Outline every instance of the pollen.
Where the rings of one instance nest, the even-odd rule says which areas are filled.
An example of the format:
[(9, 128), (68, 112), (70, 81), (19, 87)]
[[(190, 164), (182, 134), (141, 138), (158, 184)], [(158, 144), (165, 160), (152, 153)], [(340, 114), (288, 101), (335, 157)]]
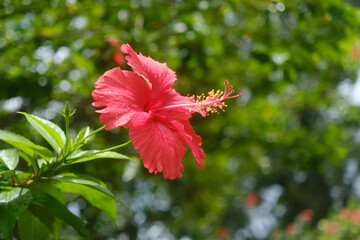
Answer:
[(242, 94), (232, 95), (234, 92), (232, 85), (229, 85), (228, 81), (224, 81), (225, 86), (225, 90), (223, 91), (219, 90), (215, 91), (214, 89), (209, 92), (207, 96), (203, 94), (196, 96), (196, 101), (194, 96), (193, 98), (194, 102), (194, 106), (191, 106), (190, 111), (194, 111), (199, 112), (202, 116), (206, 116), (210, 114), (211, 113), (219, 113), (217, 109), (222, 109), (220, 110), (224, 111), (224, 107), (228, 107), (227, 106), (223, 101), (226, 99), (240, 97), (241, 95)]

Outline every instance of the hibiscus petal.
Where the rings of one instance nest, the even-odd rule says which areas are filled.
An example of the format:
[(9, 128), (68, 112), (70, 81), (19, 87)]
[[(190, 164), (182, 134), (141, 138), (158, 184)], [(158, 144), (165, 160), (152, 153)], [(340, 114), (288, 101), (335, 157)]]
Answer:
[[(154, 113), (158, 116), (162, 116), (167, 119), (170, 120), (185, 120), (190, 119), (191, 115), (190, 111), (183, 107), (179, 107), (175, 108), (172, 106), (176, 105), (180, 106), (186, 104), (191, 104), (192, 102), (190, 98), (182, 96), (173, 89), (173, 90), (161, 98), (158, 98), (157, 101), (153, 100), (152, 100), (148, 106), (148, 109), (150, 109), (149, 113)], [(167, 106), (171, 106), (170, 110), (166, 108)]]
[(143, 163), (150, 173), (155, 172), (162, 172), (165, 179), (173, 179), (180, 178), (184, 169), (183, 165), (181, 163), (186, 150), (184, 138), (182, 136), (178, 131), (178, 127), (175, 126), (177, 122), (173, 121), (168, 122), (156, 121), (153, 117), (149, 117), (146, 123), (141, 126), (134, 127), (130, 125), (129, 132), (130, 138), (135, 149), (140, 153), (140, 157), (143, 159)]
[(152, 94), (153, 98), (168, 92), (171, 90), (173, 85), (176, 80), (176, 73), (167, 67), (167, 63), (160, 63), (156, 61), (149, 57), (146, 57), (140, 54), (139, 55), (131, 48), (129, 44), (125, 44), (120, 47), (122, 52), (131, 55), (126, 57), (128, 64), (132, 67), (133, 71), (140, 75), (152, 85)]
[(178, 128), (178, 132), (181, 133), (184, 139), (191, 150), (193, 154), (196, 159), (196, 165), (199, 167), (203, 167), (205, 166), (201, 160), (205, 157), (205, 155), (204, 151), (200, 147), (202, 143), (201, 142), (201, 137), (197, 135), (196, 134), (188, 120), (184, 120), (186, 121), (182, 121), (179, 123), (173, 124)]
[(150, 97), (150, 87), (143, 79), (133, 72), (123, 71), (119, 68), (114, 68), (104, 73), (95, 84), (95, 90), (91, 93), (94, 99), (93, 106), (98, 107), (106, 107), (96, 112), (100, 113), (100, 122), (105, 123), (105, 129), (108, 130), (120, 126), (126, 125), (137, 112), (143, 112)]

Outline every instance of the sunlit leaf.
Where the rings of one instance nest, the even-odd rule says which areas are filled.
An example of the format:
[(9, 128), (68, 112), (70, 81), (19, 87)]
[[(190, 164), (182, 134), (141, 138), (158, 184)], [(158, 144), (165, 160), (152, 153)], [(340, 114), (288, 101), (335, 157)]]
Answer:
[(53, 148), (59, 154), (64, 146), (64, 144), (66, 139), (64, 133), (60, 127), (50, 121), (41, 118), (36, 116), (31, 115), (26, 113), (20, 112), (21, 114), (25, 115), (25, 116), (27, 120), (34, 128), (36, 130), (41, 134), (44, 138)]
[(0, 162), (4, 164), (10, 170), (11, 170), (15, 169), (18, 163), (19, 159), (19, 155), (17, 150), (15, 149), (7, 149), (3, 150), (0, 150)]
[(116, 203), (115, 199), (111, 196), (102, 192), (97, 189), (87, 185), (63, 181), (56, 184), (56, 186), (64, 192), (70, 192), (77, 193), (83, 196), (89, 203), (98, 208), (104, 211), (113, 221), (116, 225), (117, 214)]
[(102, 152), (98, 150), (89, 150), (85, 151), (79, 150), (75, 152), (67, 159), (66, 165), (67, 164), (72, 164), (90, 161), (97, 159), (109, 158), (110, 159), (132, 159), (122, 154), (115, 152), (112, 151)]
[(74, 144), (74, 142), (71, 136), (71, 134), (68, 139), (66, 146), (65, 144), (66, 151), (64, 152), (69, 153), (72, 151)]
[(66, 203), (65, 193), (59, 190), (60, 189), (56, 187), (56, 183), (52, 182), (45, 182), (45, 183), (33, 185), (30, 187), (31, 191), (35, 194), (41, 193), (45, 193), (50, 195), (55, 198), (59, 201), (64, 204)]
[[(75, 143), (75, 144), (79, 144), (82, 141), (90, 134), (90, 129), (91, 128), (87, 127), (85, 128), (80, 131), (79, 132), (76, 138)], [(87, 139), (83, 142), (85, 143), (90, 139)]]
[(89, 176), (77, 174), (69, 173), (65, 174), (61, 174), (50, 178), (53, 180), (55, 180), (63, 182), (67, 182), (77, 184), (85, 185), (89, 187), (91, 187), (115, 199), (117, 198), (107, 189), (105, 184), (99, 180), (95, 178)]
[(16, 147), (27, 154), (32, 157), (36, 153), (42, 157), (46, 160), (50, 160), (50, 159), (53, 155), (51, 151), (48, 149), (44, 147), (37, 145), (33, 143), (29, 140), (22, 136), (9, 131), (1, 130), (0, 131), (0, 139)]

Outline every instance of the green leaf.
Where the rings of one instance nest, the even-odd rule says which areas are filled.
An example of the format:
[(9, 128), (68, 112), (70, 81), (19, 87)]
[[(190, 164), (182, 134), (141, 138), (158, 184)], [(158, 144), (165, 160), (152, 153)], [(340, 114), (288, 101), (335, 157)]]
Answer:
[(65, 135), (61, 128), (52, 122), (41, 118), (36, 116), (31, 115), (23, 112), (18, 112), (21, 114), (25, 115), (27, 121), (31, 124), (34, 129), (38, 131), (41, 136), (50, 144), (57, 153), (60, 153), (63, 147), (66, 140)]
[(66, 173), (68, 174), (63, 174), (52, 177), (50, 179), (55, 180), (63, 182), (69, 182), (71, 183), (85, 185), (93, 188), (109, 196), (117, 201), (118, 201), (114, 195), (107, 189), (105, 184), (99, 180), (95, 178), (89, 176), (83, 175), (78, 174), (78, 175), (71, 173)]
[(4, 175), (2, 177), (5, 179), (7, 179), (14, 175), (15, 175), (15, 170), (8, 170), (5, 166), (1, 165), (0, 168), (0, 175)]
[(31, 204), (28, 208), (29, 211), (43, 223), (50, 232), (51, 233), (54, 235), (55, 239), (57, 239), (61, 229), (62, 221), (54, 216), (50, 211), (48, 211), (46, 207), (39, 206), (37, 205)]
[(115, 225), (117, 224), (117, 215), (116, 202), (114, 198), (92, 187), (85, 185), (76, 183), (66, 182), (60, 182), (55, 185), (62, 191), (65, 192), (70, 192), (77, 193), (83, 196), (89, 203), (98, 208), (102, 210), (111, 218)]
[(18, 222), (19, 236), (21, 240), (44, 240), (48, 239), (50, 233), (49, 229), (45, 226), (43, 222), (42, 222), (29, 211), (25, 210), (26, 211), (23, 211), (19, 218)]
[(13, 189), (12, 186), (12, 184), (10, 182), (6, 181), (0, 181), (0, 193), (5, 193), (3, 192), (9, 191)]
[(68, 151), (69, 149), (68, 153), (69, 152), (73, 149), (74, 143), (73, 139), (70, 133), (68, 145)]
[(0, 174), (2, 174), (10, 171), (7, 167), (2, 164), (0, 164)]
[(37, 145), (33, 143), (29, 140), (22, 136), (9, 131), (1, 130), (0, 131), (0, 140), (2, 140), (16, 147), (27, 154), (31, 157), (34, 157), (35, 153), (36, 153), (48, 161), (53, 156), (52, 152), (48, 149), (44, 147)]
[(15, 149), (7, 149), (3, 150), (0, 150), (0, 162), (4, 164), (9, 170), (14, 170), (16, 167), (18, 163), (19, 159), (19, 155), (17, 150)]
[(29, 156), (29, 155), (25, 153), (20, 151), (19, 154), (28, 164), (28, 166), (32, 166), (34, 171), (34, 172), (38, 171), (38, 167), (36, 159), (36, 155), (32, 156)]
[[(58, 236), (60, 232), (61, 226), (61, 221), (57, 218), (45, 207), (40, 206), (32, 204), (31, 204), (28, 209), (33, 215), (40, 219), (55, 237), (57, 239)], [(37, 184), (30, 187), (31, 192), (34, 194), (43, 194), (45, 193), (51, 196), (57, 200), (64, 205), (66, 204), (66, 199), (64, 193), (60, 189), (55, 186), (57, 185), (53, 183), (55, 182), (47, 182), (45, 183)]]
[(16, 219), (18, 218), (22, 211), (26, 209), (30, 203), (32, 198), (32, 194), (29, 189), (19, 188), (13, 188), (12, 190), (0, 193), (0, 239), (13, 240), (13, 229), (15, 226)]
[(91, 128), (87, 127), (85, 128), (80, 131), (79, 132), (77, 136), (75, 141), (75, 145), (78, 144), (80, 144), (85, 138), (84, 144), (85, 143), (89, 141), (89, 138), (85, 139), (87, 137), (90, 133), (90, 129)]
[(35, 158), (36, 156), (35, 152), (31, 149), (25, 148), (27, 147), (22, 146), (23, 143), (28, 144), (33, 144), (31, 141), (20, 135), (16, 134), (15, 133), (3, 130), (0, 129), (0, 140), (2, 140), (18, 148), (30, 156)]
[(45, 168), (47, 168), (47, 161), (43, 160), (45, 159), (40, 158), (38, 160), (37, 158), (37, 163), (40, 169)]
[(65, 150), (64, 148), (65, 155), (70, 154), (68, 153), (72, 152), (74, 144), (73, 140), (71, 136), (72, 135), (70, 135), (66, 144), (65, 145)]
[[(0, 161), (0, 175), (10, 175), (10, 176), (14, 175), (15, 171), (16, 170), (9, 170), (8, 167), (4, 166)], [(1, 177), (4, 179), (4, 176)]]
[(49, 170), (49, 165), (50, 167), (51, 163), (55, 162), (56, 158), (57, 157), (53, 157), (48, 161), (47, 161), (41, 158), (39, 158), (35, 161), (37, 161), (37, 165), (40, 169), (38, 173), (36, 174), (41, 175), (45, 172)]
[(85, 162), (90, 161), (97, 159), (109, 158), (112, 159), (130, 159), (130, 158), (126, 156), (116, 152), (110, 151), (103, 152), (99, 150), (88, 150), (86, 151), (78, 150), (73, 153), (73, 154), (69, 156), (66, 163), (67, 165), (72, 164)]
[(5, 171), (1, 173), (2, 177), (1, 175), (2, 180), (7, 180), (15, 175), (20, 179), (24, 180), (29, 178), (32, 175), (28, 172), (25, 172), (17, 170), (7, 170), (9, 171)]
[(65, 193), (61, 191), (56, 187), (56, 183), (54, 182), (44, 182), (46, 183), (37, 184), (30, 187), (30, 189), (34, 194), (43, 193), (50, 195), (55, 198), (59, 201), (64, 204), (66, 203), (66, 199), (64, 194)]
[(31, 203), (45, 208), (49, 211), (55, 216), (71, 226), (78, 231), (79, 234), (83, 236), (87, 239), (89, 239), (89, 233), (87, 229), (85, 227), (85, 223), (79, 218), (69, 211), (65, 205), (64, 205), (55, 198), (50, 195), (43, 193), (39, 193), (41, 194), (34, 194)]

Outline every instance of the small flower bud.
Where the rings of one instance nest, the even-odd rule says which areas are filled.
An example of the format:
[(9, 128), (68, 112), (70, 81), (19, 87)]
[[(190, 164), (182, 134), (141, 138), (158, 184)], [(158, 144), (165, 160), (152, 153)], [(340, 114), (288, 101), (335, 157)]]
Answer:
[(64, 109), (64, 112), (65, 116), (70, 116), (70, 114), (71, 110), (69, 105), (67, 101)]
[(68, 118), (74, 115), (76, 111), (76, 109), (72, 111), (71, 110), (70, 106), (68, 102), (66, 102), (64, 109), (60, 114), (66, 118)]

